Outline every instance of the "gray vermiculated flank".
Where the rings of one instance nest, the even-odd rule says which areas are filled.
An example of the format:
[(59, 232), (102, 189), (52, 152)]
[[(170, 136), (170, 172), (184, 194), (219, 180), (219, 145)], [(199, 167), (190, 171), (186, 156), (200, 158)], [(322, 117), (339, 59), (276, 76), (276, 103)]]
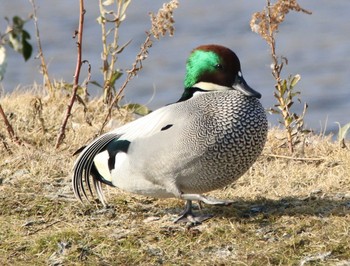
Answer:
[(201, 159), (194, 162), (189, 171), (196, 174), (190, 178), (186, 178), (181, 175), (175, 180), (183, 193), (202, 193), (221, 188), (233, 182), (247, 171), (256, 160), (262, 151), (266, 140), (268, 127), (265, 111), (258, 99), (251, 97), (247, 97), (236, 91), (232, 91), (222, 92), (203, 93), (191, 101), (187, 101), (188, 106), (180, 111), (180, 113), (187, 114), (194, 116), (192, 125), (184, 132), (178, 141), (185, 142), (180, 145), (190, 153), (202, 153)]

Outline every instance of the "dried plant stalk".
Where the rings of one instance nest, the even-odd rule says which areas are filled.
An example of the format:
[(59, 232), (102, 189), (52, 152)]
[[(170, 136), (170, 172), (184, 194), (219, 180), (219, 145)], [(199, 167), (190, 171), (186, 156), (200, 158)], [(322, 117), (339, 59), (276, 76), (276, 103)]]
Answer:
[[(102, 48), (101, 58), (103, 62), (102, 72), (104, 84), (101, 86), (103, 89), (103, 100), (105, 104), (110, 104), (115, 94), (115, 81), (123, 74), (117, 69), (115, 69), (115, 65), (117, 61), (117, 55), (121, 53), (124, 49), (130, 42), (130, 41), (120, 47), (118, 43), (119, 39), (119, 29), (122, 23), (126, 17), (126, 11), (131, 1), (132, 0), (111, 0), (107, 1), (99, 0), (100, 16), (97, 21), (101, 25), (102, 41)], [(115, 3), (116, 13), (112, 10), (108, 10), (105, 8), (111, 6)], [(107, 39), (112, 33), (112, 41), (109, 43)]]
[(137, 74), (142, 68), (142, 63), (148, 56), (149, 50), (153, 44), (152, 36), (158, 40), (162, 37), (167, 33), (171, 36), (173, 36), (175, 30), (174, 25), (173, 12), (179, 6), (178, 0), (173, 0), (169, 2), (164, 4), (162, 8), (160, 8), (157, 14), (150, 13), (150, 16), (152, 25), (150, 31), (146, 33), (146, 38), (142, 45), (141, 45), (139, 53), (137, 54), (134, 62), (130, 70), (127, 71), (127, 76), (124, 82), (111, 102), (108, 109), (107, 114), (103, 123), (100, 129), (99, 134), (103, 132), (104, 128), (108, 122), (111, 117), (112, 110), (117, 104), (120, 100), (123, 92), (127, 85)]
[(50, 80), (49, 75), (48, 69), (43, 52), (40, 36), (38, 23), (37, 14), (36, 12), (37, 8), (34, 0), (30, 0), (33, 10), (33, 17), (35, 29), (36, 33), (37, 45), (39, 52), (39, 56), (41, 63), (41, 68), (42, 74), (44, 78), (44, 84), (47, 89), (48, 89), (50, 96), (53, 96), (54, 94), (54, 88)]
[(291, 111), (291, 107), (293, 104), (293, 98), (301, 93), (297, 92), (293, 92), (294, 87), (300, 79), (300, 75), (296, 75), (287, 80), (281, 78), (281, 74), (284, 64), (288, 64), (288, 60), (282, 56), (280, 61), (276, 53), (276, 40), (275, 36), (281, 23), (285, 20), (286, 15), (292, 10), (298, 12), (302, 12), (307, 14), (311, 14), (311, 12), (301, 7), (297, 2), (297, 0), (278, 0), (272, 5), (270, 0), (266, 0), (266, 7), (263, 11), (254, 13), (251, 20), (250, 25), (251, 29), (262, 37), (266, 41), (269, 46), (272, 59), (272, 74), (276, 82), (274, 96), (277, 100), (278, 104), (274, 106), (278, 108), (278, 109), (271, 108), (270, 111), (281, 115), (283, 120), (283, 124), (286, 130), (287, 140), (290, 153), (294, 153), (293, 129), (296, 129), (297, 133), (303, 132), (303, 120), (307, 106), (306, 104), (302, 115), (297, 115)]
[(4, 121), (5, 125), (7, 129), (7, 131), (12, 141), (17, 144), (22, 144), (18, 137), (16, 135), (11, 124), (8, 120), (6, 115), (0, 103), (0, 114)]
[(84, 5), (84, 0), (79, 0), (80, 6), (79, 4), (80, 8), (79, 25), (78, 30), (76, 33), (78, 37), (77, 44), (77, 59), (75, 72), (74, 77), (74, 81), (72, 94), (70, 102), (68, 106), (59, 132), (57, 138), (55, 146), (56, 150), (60, 146), (65, 136), (66, 125), (71, 114), (71, 111), (74, 104), (79, 86), (79, 80), (81, 67), (83, 62), (82, 61), (82, 43), (83, 31), (85, 10)]

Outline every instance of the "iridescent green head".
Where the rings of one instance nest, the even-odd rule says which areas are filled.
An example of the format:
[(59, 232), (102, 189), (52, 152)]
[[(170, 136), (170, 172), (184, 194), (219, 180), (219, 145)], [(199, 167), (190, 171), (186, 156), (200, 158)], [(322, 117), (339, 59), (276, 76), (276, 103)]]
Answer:
[(250, 88), (243, 78), (241, 71), (240, 61), (235, 53), (228, 48), (218, 45), (202, 45), (193, 50), (187, 61), (186, 68), (186, 73), (184, 83), (185, 91), (182, 98), (189, 98), (192, 96), (194, 88), (200, 89), (202, 91), (222, 91), (235, 89), (250, 97), (254, 97), (261, 98), (261, 94)]

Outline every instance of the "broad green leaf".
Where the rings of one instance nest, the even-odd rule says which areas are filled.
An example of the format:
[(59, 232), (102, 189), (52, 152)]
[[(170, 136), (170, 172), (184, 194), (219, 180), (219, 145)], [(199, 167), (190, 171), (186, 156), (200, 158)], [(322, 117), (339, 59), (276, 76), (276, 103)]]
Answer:
[(17, 29), (21, 31), (23, 28), (25, 21), (18, 16), (14, 16), (12, 20), (13, 22), (13, 26), (15, 29), (16, 31)]
[(31, 38), (29, 33), (25, 30), (22, 30), (22, 39), (30, 39)]
[(25, 21), (20, 18), (20, 17), (16, 16), (12, 19), (13, 23), (13, 27), (12, 25), (13, 30), (9, 33), (9, 39), (8, 37), (10, 47), (11, 47), (17, 52), (22, 54), (26, 62), (31, 56), (33, 50), (32, 46), (28, 41), (30, 38), (30, 34), (26, 31), (23, 28)]
[(31, 56), (32, 52), (33, 49), (30, 43), (26, 41), (28, 40), (26, 39), (30, 39), (30, 35), (24, 30), (23, 29), (22, 40), (22, 54), (26, 62)]
[(0, 46), (0, 81), (3, 80), (6, 70), (7, 65), (6, 54), (6, 50), (4, 46)]
[(132, 112), (139, 115), (144, 116), (150, 113), (152, 111), (149, 108), (144, 105), (139, 104), (135, 103), (129, 103), (131, 104), (127, 104), (122, 107), (123, 108)]

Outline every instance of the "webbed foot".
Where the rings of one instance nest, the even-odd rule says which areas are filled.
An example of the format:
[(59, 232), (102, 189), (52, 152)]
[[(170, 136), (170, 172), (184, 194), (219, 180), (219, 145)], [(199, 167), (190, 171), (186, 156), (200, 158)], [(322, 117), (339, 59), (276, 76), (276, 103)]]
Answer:
[(213, 217), (214, 216), (209, 214), (197, 215), (192, 212), (192, 201), (187, 199), (184, 211), (174, 220), (174, 223), (185, 223), (189, 222), (193, 225), (197, 225)]

